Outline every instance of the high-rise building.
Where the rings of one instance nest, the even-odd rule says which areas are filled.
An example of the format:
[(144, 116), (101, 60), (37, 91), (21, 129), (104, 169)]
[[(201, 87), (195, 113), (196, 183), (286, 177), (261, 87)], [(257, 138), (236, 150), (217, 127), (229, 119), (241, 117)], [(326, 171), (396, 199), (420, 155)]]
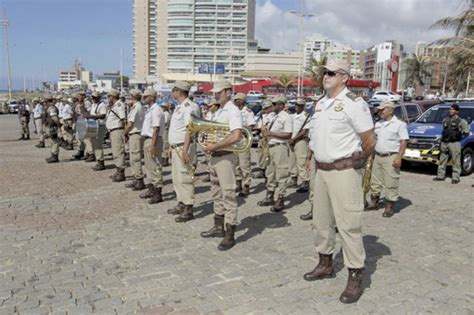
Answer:
[(210, 77), (208, 73), (217, 68), (221, 75), (226, 78), (233, 78), (245, 70), (246, 56), (248, 52), (257, 52), (257, 43), (255, 39), (255, 0), (134, 0), (134, 78), (137, 83), (163, 83), (180, 79), (191, 80), (198, 78), (200, 73)]
[(304, 43), (304, 60), (303, 64), (305, 69), (310, 66), (312, 59), (320, 60), (322, 57), (322, 53), (326, 50), (328, 46), (335, 42), (331, 40), (318, 33), (312, 35), (305, 38)]
[(446, 84), (448, 65), (449, 52), (452, 47), (447, 46), (443, 45), (429, 44), (425, 42), (418, 42), (415, 48), (415, 52), (419, 58), (424, 58), (426, 62), (430, 64), (431, 76), (425, 78), (425, 83), (430, 89), (435, 90), (441, 91), (445, 88)]

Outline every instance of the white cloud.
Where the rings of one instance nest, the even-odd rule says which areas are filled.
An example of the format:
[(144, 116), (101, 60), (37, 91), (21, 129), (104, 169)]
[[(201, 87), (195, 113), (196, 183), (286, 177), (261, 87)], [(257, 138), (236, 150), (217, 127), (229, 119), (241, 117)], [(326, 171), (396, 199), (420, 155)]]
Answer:
[[(372, 45), (388, 40), (396, 40), (403, 44), (406, 50), (411, 51), (418, 41), (431, 41), (452, 34), (452, 31), (438, 30), (432, 30), (428, 28), (438, 19), (448, 16), (457, 15), (463, 10), (458, 1), (446, 0), (305, 0), (307, 13), (314, 14), (314, 17), (305, 19), (303, 35), (307, 36), (314, 33), (318, 33), (345, 44), (349, 44), (356, 49), (365, 49)], [(300, 17), (283, 10), (271, 0), (267, 0), (257, 5), (256, 28), (256, 34), (260, 46), (270, 48), (274, 51), (289, 51), (298, 49), (300, 22)]]

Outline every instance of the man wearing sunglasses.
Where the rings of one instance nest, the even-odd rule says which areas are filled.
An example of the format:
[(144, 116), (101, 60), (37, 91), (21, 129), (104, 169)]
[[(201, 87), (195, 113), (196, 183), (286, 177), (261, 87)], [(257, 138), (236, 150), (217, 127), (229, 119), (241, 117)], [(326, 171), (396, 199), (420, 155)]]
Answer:
[(329, 61), (325, 68), (323, 80), (323, 86), (327, 95), (316, 104), (312, 121), (310, 149), (307, 156), (307, 165), (314, 156), (317, 171), (314, 180), (313, 213), (313, 229), (315, 233), (315, 241), (316, 249), (319, 255), (319, 262), (314, 270), (305, 274), (303, 279), (310, 281), (334, 277), (334, 270), (332, 260), (335, 247), (335, 225), (338, 228), (343, 250), (344, 263), (349, 270), (347, 286), (340, 297), (340, 301), (344, 303), (355, 303), (362, 294), (361, 283), (365, 257), (361, 228), (364, 204), (363, 199), (362, 180), (366, 159), (372, 154), (375, 144), (374, 126), (368, 105), (361, 98), (356, 96), (348, 90), (346, 86), (349, 79), (349, 65), (345, 60)]

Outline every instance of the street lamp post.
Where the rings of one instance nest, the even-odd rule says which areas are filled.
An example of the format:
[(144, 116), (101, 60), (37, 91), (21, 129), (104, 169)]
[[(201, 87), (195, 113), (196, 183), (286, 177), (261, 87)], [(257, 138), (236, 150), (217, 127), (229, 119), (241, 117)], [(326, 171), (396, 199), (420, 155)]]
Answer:
[(303, 86), (302, 77), (303, 73), (302, 68), (302, 59), (304, 55), (303, 34), (303, 28), (304, 18), (307, 17), (312, 17), (315, 15), (311, 14), (305, 14), (304, 11), (304, 0), (301, 0), (301, 3), (300, 12), (294, 11), (296, 10), (291, 10), (290, 13), (294, 14), (300, 17), (300, 28), (299, 32), (300, 42), (300, 55), (298, 59), (298, 80), (297, 95), (298, 97), (302, 96), (303, 92)]

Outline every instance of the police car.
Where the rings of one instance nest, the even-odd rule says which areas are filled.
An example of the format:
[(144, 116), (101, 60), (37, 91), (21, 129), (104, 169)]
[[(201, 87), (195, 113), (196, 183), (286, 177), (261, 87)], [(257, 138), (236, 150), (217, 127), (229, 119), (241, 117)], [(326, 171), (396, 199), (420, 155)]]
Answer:
[[(439, 165), (440, 147), (442, 131), (443, 129), (442, 122), (444, 118), (448, 116), (448, 110), (452, 104), (448, 103), (433, 106), (420, 116), (415, 122), (408, 125), (409, 140), (403, 160), (428, 163)], [(470, 135), (461, 140), (461, 162), (462, 166), (461, 171), (461, 175), (469, 175), (473, 170), (474, 134), (474, 103), (464, 104), (459, 102), (459, 116), (468, 122), (470, 129)]]

